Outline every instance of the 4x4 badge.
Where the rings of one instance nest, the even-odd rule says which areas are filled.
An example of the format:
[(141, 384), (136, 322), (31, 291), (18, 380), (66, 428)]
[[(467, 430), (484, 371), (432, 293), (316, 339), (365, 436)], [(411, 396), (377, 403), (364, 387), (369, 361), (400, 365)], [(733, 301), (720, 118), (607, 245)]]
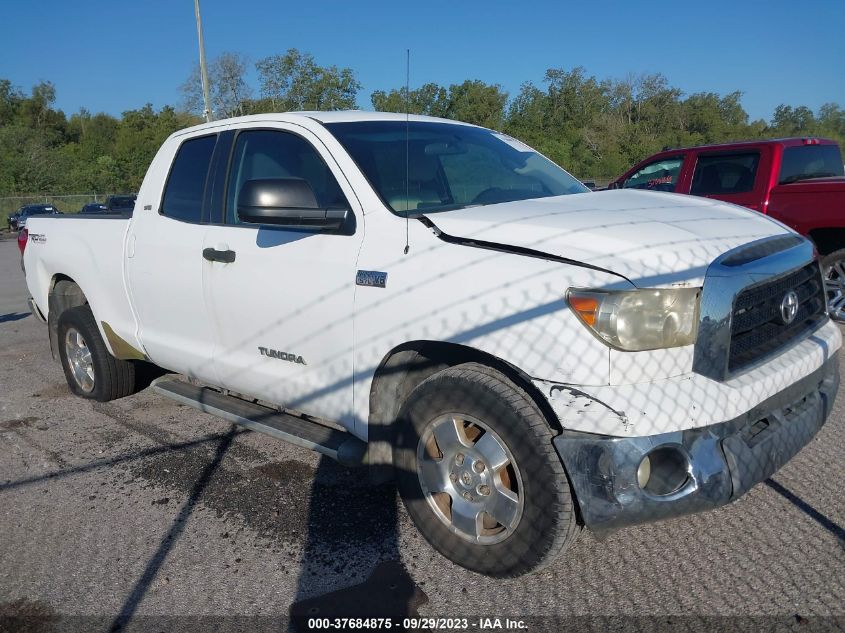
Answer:
[(368, 286), (373, 287), (386, 288), (387, 272), (358, 270), (356, 276), (356, 284), (362, 286)]

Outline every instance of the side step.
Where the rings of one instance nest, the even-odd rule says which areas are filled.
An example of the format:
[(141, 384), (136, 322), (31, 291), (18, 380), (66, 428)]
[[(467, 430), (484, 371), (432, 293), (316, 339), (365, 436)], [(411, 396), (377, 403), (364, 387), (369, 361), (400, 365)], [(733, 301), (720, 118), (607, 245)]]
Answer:
[(366, 454), (366, 443), (346, 432), (286, 412), (282, 412), (216, 391), (210, 388), (193, 385), (178, 379), (158, 378), (151, 386), (155, 392), (183, 404), (253, 430), (326, 455), (346, 466), (363, 466)]

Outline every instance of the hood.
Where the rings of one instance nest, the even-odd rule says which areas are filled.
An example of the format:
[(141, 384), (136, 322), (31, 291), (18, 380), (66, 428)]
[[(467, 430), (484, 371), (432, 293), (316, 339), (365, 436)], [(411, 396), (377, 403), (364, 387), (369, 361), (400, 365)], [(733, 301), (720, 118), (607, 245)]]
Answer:
[(676, 194), (628, 190), (614, 190), (502, 203), (426, 215), (436, 228), (449, 236), (476, 240), (536, 251), (574, 260), (615, 272), (626, 277), (639, 287), (678, 285), (701, 285), (709, 263), (727, 251), (760, 238), (790, 233), (783, 225), (757, 212), (715, 200)]

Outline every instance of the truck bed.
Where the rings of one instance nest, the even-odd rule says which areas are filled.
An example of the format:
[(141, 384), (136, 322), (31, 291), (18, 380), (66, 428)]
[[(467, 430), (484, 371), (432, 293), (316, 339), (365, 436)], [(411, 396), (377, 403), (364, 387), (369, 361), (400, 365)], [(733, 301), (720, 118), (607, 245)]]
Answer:
[(130, 216), (118, 214), (111, 215), (68, 215), (33, 217), (28, 222), (29, 239), (24, 255), (29, 290), (38, 308), (46, 318), (49, 312), (48, 299), (49, 292), (58, 281), (69, 279), (79, 285), (91, 306), (104, 339), (108, 340), (103, 327), (104, 322), (123, 339), (135, 342), (135, 321), (129, 301), (126, 283), (124, 251)]

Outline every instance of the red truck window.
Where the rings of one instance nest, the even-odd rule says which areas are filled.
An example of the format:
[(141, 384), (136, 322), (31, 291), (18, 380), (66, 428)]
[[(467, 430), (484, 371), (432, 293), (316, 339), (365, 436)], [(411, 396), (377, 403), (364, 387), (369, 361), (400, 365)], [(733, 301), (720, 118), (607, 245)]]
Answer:
[(690, 193), (694, 195), (711, 195), (741, 193), (751, 191), (753, 188), (760, 156), (759, 152), (747, 152), (741, 153), (723, 154), (699, 157), (694, 172)]
[(622, 188), (645, 189), (659, 191), (674, 191), (683, 162), (684, 156), (674, 156), (652, 162), (639, 169), (623, 182)]
[(841, 154), (837, 145), (830, 145), (808, 145), (788, 147), (784, 150), (779, 180), (779, 185), (813, 178), (843, 176), (843, 163)]

